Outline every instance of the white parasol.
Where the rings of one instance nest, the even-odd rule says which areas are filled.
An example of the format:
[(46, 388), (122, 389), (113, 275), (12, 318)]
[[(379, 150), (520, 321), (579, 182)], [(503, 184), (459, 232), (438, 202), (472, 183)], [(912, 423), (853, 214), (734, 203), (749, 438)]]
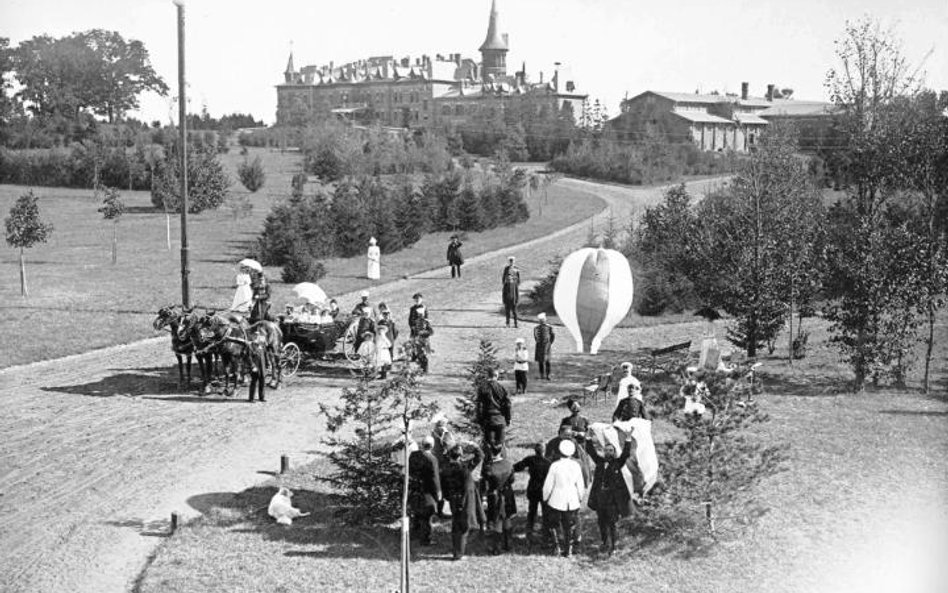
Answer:
[(240, 261), (238, 265), (252, 269), (258, 272), (263, 272), (263, 266), (258, 262), (256, 260), (247, 258)]
[(310, 303), (319, 303), (327, 301), (327, 295), (317, 284), (309, 282), (303, 282), (293, 287), (293, 293), (300, 298), (304, 299)]

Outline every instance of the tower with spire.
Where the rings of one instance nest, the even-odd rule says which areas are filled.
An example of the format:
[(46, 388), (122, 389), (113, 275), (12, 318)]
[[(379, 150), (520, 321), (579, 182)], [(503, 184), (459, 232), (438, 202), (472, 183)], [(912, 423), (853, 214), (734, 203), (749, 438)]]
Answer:
[(291, 49), (289, 56), (288, 61), (284, 75), (286, 84), (292, 84), (296, 82), (296, 75), (293, 58), (293, 54)]
[(491, 75), (498, 77), (506, 76), (506, 55), (508, 51), (507, 35), (500, 32), (499, 21), (499, 14), (497, 8), (497, 0), (492, 0), (488, 29), (486, 38), (479, 50), (482, 56), (482, 73), (485, 80)]

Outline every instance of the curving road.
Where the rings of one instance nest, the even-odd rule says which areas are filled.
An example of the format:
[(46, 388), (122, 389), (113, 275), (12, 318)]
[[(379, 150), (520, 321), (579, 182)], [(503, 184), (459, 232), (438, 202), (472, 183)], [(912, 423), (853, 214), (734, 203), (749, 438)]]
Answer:
[[(278, 470), (280, 454), (289, 454), (294, 465), (310, 459), (319, 447), (318, 401), (330, 401), (348, 381), (348, 375), (304, 374), (279, 392), (269, 394), (268, 403), (249, 405), (245, 399), (203, 398), (175, 393), (176, 372), (166, 339), (151, 339), (132, 344), (0, 371), (0, 436), (0, 592), (127, 592), (166, 530), (171, 511), (180, 512), (185, 520), (202, 512), (187, 503), (192, 496), (239, 491), (266, 478), (266, 473)], [(592, 219), (549, 236), (468, 260), (461, 281), (451, 281), (444, 267), (373, 289), (372, 300), (390, 303), (403, 329), (412, 292), (424, 291), (437, 332), (434, 341), (437, 357), (428, 388), (443, 390), (471, 358), (470, 340), (479, 327), (496, 327), (500, 304), (499, 272), (509, 254), (516, 254), (526, 282), (544, 276), (549, 258), (581, 245), (592, 225), (600, 225), (609, 213), (604, 211)], [(577, 200), (595, 194), (607, 202), (618, 222), (660, 199), (660, 189), (637, 189), (566, 179), (559, 182), (575, 192)], [(719, 180), (690, 183), (696, 195)], [(354, 295), (342, 295), (342, 304), (357, 300)]]

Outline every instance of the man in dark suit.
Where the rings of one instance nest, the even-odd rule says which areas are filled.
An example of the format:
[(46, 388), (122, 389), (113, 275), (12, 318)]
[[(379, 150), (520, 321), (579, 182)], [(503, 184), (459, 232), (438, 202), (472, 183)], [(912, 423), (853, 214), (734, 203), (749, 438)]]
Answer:
[(501, 446), (504, 444), (506, 427), (510, 425), (511, 411), (510, 399), (506, 388), (497, 381), (497, 370), (492, 368), (488, 370), (487, 380), (478, 388), (477, 399), (477, 417), (483, 431), (485, 441), (491, 445)]
[(636, 418), (641, 418), (647, 420), (651, 420), (650, 414), (641, 399), (641, 391), (635, 389), (634, 385), (629, 385), (628, 390), (628, 395), (619, 402), (613, 414), (613, 422), (618, 421), (624, 422)]
[(250, 315), (250, 322), (251, 324), (268, 319), (269, 310), (270, 286), (265, 275), (262, 270), (253, 272), (251, 286), (253, 303)]
[(412, 519), (411, 532), (418, 535), (421, 545), (431, 545), (431, 518), (435, 513), (442, 498), (439, 464), (432, 451), (434, 446), (434, 439), (429, 436), (422, 440), (421, 449), (411, 453), (409, 457), (409, 510)]
[(421, 320), (428, 320), (428, 312), (423, 300), (423, 296), (420, 292), (413, 295), (414, 303), (409, 310), (408, 323), (411, 337), (413, 338), (417, 336), (419, 332), (424, 326)]
[(447, 251), (447, 261), (449, 262), (451, 269), (451, 278), (461, 278), (461, 266), (463, 263), (463, 257), (460, 250), (462, 243), (456, 235), (452, 235)]
[(518, 327), (517, 305), (519, 300), (520, 271), (515, 265), (515, 258), (510, 256), (502, 274), (502, 296), (504, 305), (507, 328), (510, 326), (510, 320), (512, 315), (514, 322), (514, 328)]
[(550, 380), (551, 362), (550, 363), (552, 345), (555, 340), (555, 335), (552, 327), (546, 322), (546, 314), (541, 312), (537, 316), (539, 323), (534, 329), (535, 349), (535, 359), (536, 360), (540, 378)]
[(465, 456), (462, 445), (458, 444), (448, 454), (449, 460), (443, 471), (443, 492), (450, 505), (452, 521), (452, 547), (454, 560), (459, 560), (464, 556), (468, 533), (471, 527), (481, 522), (483, 515), (479, 493), (471, 471), (483, 461), (483, 454), (479, 447), (473, 447), (473, 456)]
[(505, 448), (500, 445), (490, 445), (491, 458), (482, 471), (482, 478), (487, 500), (487, 521), (491, 534), (491, 541), (490, 550), (492, 554), (498, 554), (502, 551), (510, 551), (511, 529), (511, 518), (516, 512), (516, 504), (513, 489), (513, 466), (506, 455)]
[(528, 535), (532, 534), (542, 500), (542, 488), (551, 463), (544, 455), (543, 446), (538, 443), (534, 445), (534, 454), (522, 459), (513, 466), (513, 472), (528, 470), (529, 478), (526, 493), (528, 501), (527, 530)]

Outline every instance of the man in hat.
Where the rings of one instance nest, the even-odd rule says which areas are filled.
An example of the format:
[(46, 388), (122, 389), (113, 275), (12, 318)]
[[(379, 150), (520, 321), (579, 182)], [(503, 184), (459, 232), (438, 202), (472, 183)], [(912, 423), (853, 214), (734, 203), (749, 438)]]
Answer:
[(537, 363), (540, 379), (551, 380), (550, 374), (551, 366), (550, 361), (552, 344), (555, 340), (555, 335), (552, 326), (546, 323), (546, 313), (539, 313), (538, 318), (539, 324), (534, 328), (535, 350), (535, 360)]
[(408, 323), (410, 331), (411, 338), (417, 337), (419, 330), (425, 326), (420, 320), (428, 320), (428, 312), (423, 300), (423, 296), (420, 292), (413, 295), (414, 304), (410, 308), (408, 319)]
[(562, 440), (559, 445), (560, 459), (552, 463), (543, 486), (543, 497), (550, 515), (550, 534), (555, 546), (555, 553), (569, 557), (572, 553), (574, 537), (573, 530), (585, 491), (585, 485), (580, 465), (573, 457), (577, 448), (572, 440)]
[(372, 316), (374, 312), (369, 302), (369, 291), (363, 290), (360, 294), (360, 301), (356, 304), (351, 313), (352, 316), (361, 316), (364, 309), (367, 310), (369, 315)]
[(572, 415), (562, 418), (560, 426), (567, 426), (570, 430), (570, 435), (581, 450), (584, 446), (587, 433), (589, 429), (589, 422), (587, 418), (581, 414), (581, 405), (576, 401), (572, 399), (568, 405)]
[(503, 551), (510, 551), (511, 531), (511, 518), (516, 512), (516, 504), (513, 489), (513, 466), (506, 455), (505, 448), (501, 445), (493, 444), (489, 449), (491, 454), (482, 471), (482, 476), (487, 502), (487, 521), (491, 536), (490, 550), (492, 554), (499, 554)]
[(354, 311), (354, 315), (359, 315), (358, 320), (356, 334), (353, 346), (357, 353), (366, 335), (373, 339), (376, 332), (375, 322), (371, 319), (371, 307), (366, 306), (361, 308), (357, 307)]
[(269, 310), (270, 287), (267, 278), (262, 270), (252, 270), (251, 285), (253, 303), (249, 320), (251, 324), (267, 319)]
[(620, 400), (613, 414), (613, 422), (627, 422), (633, 418), (641, 418), (647, 420), (651, 420), (650, 415), (644, 404), (641, 388), (636, 389), (636, 385), (630, 384), (628, 388), (626, 397)]
[(517, 305), (519, 300), (520, 271), (515, 265), (515, 256), (510, 256), (502, 274), (502, 297), (505, 310), (506, 324), (508, 328), (510, 324), (511, 315), (514, 321), (514, 328), (518, 327)]
[(490, 444), (500, 446), (504, 444), (506, 428), (510, 424), (511, 414), (511, 408), (509, 395), (506, 389), (497, 379), (497, 369), (489, 368), (487, 375), (487, 380), (480, 385), (477, 394), (477, 417), (483, 431), (485, 441)]
[(379, 334), (385, 331), (390, 344), (389, 349), (390, 357), (394, 362), (394, 345), (398, 335), (398, 331), (394, 321), (391, 316), (391, 311), (385, 303), (380, 303), (378, 307), (380, 318), (376, 325)]
[(472, 445), (473, 455), (469, 456), (465, 455), (461, 444), (457, 444), (449, 451), (447, 464), (443, 471), (442, 489), (450, 505), (452, 520), (452, 547), (454, 560), (459, 560), (464, 556), (468, 532), (473, 525), (478, 524), (483, 513), (480, 498), (472, 472), (483, 460), (483, 454), (480, 448)]
[[(439, 464), (442, 471), (446, 466), (448, 459), (448, 453), (457, 443), (455, 438), (448, 425), (448, 417), (443, 413), (439, 411), (432, 419), (434, 426), (430, 435), (433, 440), (433, 453)], [(439, 517), (443, 516), (443, 508), (444, 500), (438, 501), (437, 513)]]
[(457, 235), (452, 235), (447, 250), (447, 260), (451, 268), (451, 278), (461, 278), (461, 266), (463, 263), (463, 257), (460, 249), (462, 244)]
[(431, 545), (431, 519), (442, 499), (439, 463), (432, 451), (436, 441), (430, 435), (422, 439), (420, 449), (409, 454), (409, 506), (412, 518), (411, 532), (417, 534), (422, 545)]
[(619, 381), (616, 396), (616, 405), (618, 406), (619, 402), (626, 397), (629, 392), (630, 386), (635, 390), (641, 393), (641, 384), (639, 380), (632, 375), (633, 367), (632, 362), (623, 362), (621, 365), (622, 375)]

